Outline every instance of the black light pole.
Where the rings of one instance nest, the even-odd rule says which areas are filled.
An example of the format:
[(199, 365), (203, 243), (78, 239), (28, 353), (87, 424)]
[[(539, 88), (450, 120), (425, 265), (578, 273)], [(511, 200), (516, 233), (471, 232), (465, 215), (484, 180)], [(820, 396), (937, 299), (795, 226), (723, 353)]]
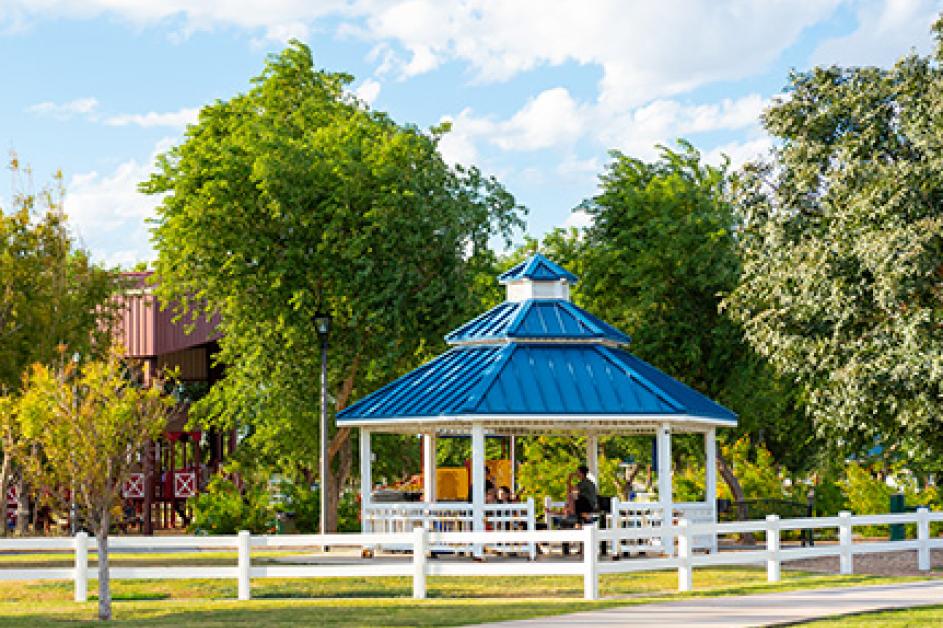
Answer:
[(327, 489), (329, 478), (329, 470), (327, 453), (328, 449), (327, 443), (328, 433), (327, 424), (328, 420), (327, 413), (327, 359), (328, 339), (331, 323), (331, 318), (329, 314), (318, 312), (314, 317), (314, 324), (321, 343), (321, 403), (320, 426), (320, 471), (319, 475), (320, 495), (320, 507), (319, 528), (321, 535), (326, 534), (327, 502)]

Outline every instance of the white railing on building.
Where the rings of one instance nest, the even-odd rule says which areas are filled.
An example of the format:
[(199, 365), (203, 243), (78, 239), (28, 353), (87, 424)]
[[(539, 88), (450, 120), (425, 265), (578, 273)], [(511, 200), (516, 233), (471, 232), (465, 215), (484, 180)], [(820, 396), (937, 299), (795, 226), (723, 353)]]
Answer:
[[(252, 578), (281, 578), (403, 576), (412, 577), (414, 598), (425, 598), (427, 576), (499, 576), (570, 575), (583, 577), (585, 599), (599, 598), (599, 575), (633, 572), (678, 569), (678, 591), (691, 591), (694, 568), (723, 565), (765, 565), (768, 582), (779, 582), (782, 562), (827, 556), (839, 556), (841, 574), (853, 574), (853, 557), (859, 554), (916, 550), (918, 570), (930, 571), (930, 549), (943, 549), (943, 538), (930, 538), (930, 522), (943, 522), (943, 513), (920, 509), (913, 513), (854, 516), (846, 512), (836, 517), (784, 519), (772, 514), (764, 520), (723, 523), (693, 523), (684, 518), (666, 530), (659, 527), (620, 527), (600, 530), (594, 525), (572, 530), (549, 530), (439, 531), (420, 526), (406, 532), (317, 535), (254, 536), (244, 531), (235, 536), (203, 537), (114, 537), (108, 543), (113, 550), (190, 549), (237, 550), (236, 566), (111, 567), (111, 579), (237, 579), (239, 600), (250, 599)], [(89, 552), (96, 549), (96, 541), (83, 532), (72, 538), (0, 539), (0, 551), (74, 551), (74, 569), (0, 569), (0, 580), (73, 580), (76, 601), (87, 601), (88, 581), (95, 578), (98, 570), (88, 568)], [(259, 548), (285, 548), (385, 546), (391, 544), (406, 547), (412, 552), (411, 560), (365, 561), (359, 564), (252, 565), (252, 550)], [(428, 561), (426, 555), (436, 547), (502, 546), (515, 547), (562, 543), (579, 544), (583, 548), (581, 561), (565, 560)], [(600, 560), (599, 545), (634, 541), (651, 542), (668, 531), (677, 541), (677, 555), (614, 561)], [(699, 554), (694, 552), (694, 537), (747, 533), (764, 533), (765, 545), (762, 549)], [(854, 541), (854, 527), (916, 523), (916, 539), (901, 541)], [(810, 529), (837, 529), (839, 543), (782, 548), (781, 532)]]

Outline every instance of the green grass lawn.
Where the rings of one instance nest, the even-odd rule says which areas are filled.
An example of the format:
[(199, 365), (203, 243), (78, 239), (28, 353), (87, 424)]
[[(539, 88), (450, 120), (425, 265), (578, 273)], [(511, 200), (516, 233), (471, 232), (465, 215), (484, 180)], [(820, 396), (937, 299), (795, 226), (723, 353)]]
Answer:
[[(582, 580), (578, 577), (429, 577), (427, 601), (411, 600), (411, 580), (405, 577), (321, 579), (254, 579), (252, 602), (235, 602), (236, 586), (235, 580), (188, 580), (114, 581), (114, 618), (129, 625), (164, 626), (205, 626), (242, 624), (359, 626), (364, 625), (408, 626), (456, 625), (532, 617), (684, 597), (676, 593), (677, 579), (675, 570), (649, 573), (606, 575), (601, 577), (601, 593), (608, 598), (597, 602), (582, 601)], [(68, 582), (0, 582), (0, 626), (26, 625), (33, 628), (95, 618), (96, 602), (72, 603), (72, 585)], [(861, 576), (832, 576), (784, 571), (782, 584), (767, 585), (763, 568), (714, 568), (694, 570), (695, 596), (731, 595), (828, 586), (848, 586), (906, 580)], [(193, 556), (170, 555), (159, 559), (162, 564), (194, 564)], [(161, 555), (126, 555), (129, 564)], [(94, 595), (96, 582), (90, 582), (89, 593)], [(231, 563), (227, 555), (213, 558)]]
[(808, 623), (802, 625), (817, 628), (870, 628), (874, 626), (893, 628), (920, 628), (943, 625), (943, 606), (932, 606), (923, 608), (867, 613), (832, 619), (822, 620)]

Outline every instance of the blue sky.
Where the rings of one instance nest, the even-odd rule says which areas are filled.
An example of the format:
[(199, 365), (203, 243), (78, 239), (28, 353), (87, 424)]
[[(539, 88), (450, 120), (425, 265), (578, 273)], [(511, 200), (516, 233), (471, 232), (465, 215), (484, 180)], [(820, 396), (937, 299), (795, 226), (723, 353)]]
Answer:
[[(146, 222), (157, 200), (139, 195), (134, 186), (147, 175), (156, 154), (178, 141), (201, 105), (245, 91), (269, 52), (278, 51), (291, 36), (309, 43), (318, 66), (355, 75), (353, 90), (375, 108), (390, 112), (396, 120), (428, 127), (449, 118), (455, 128), (441, 146), (448, 161), (474, 164), (498, 177), (530, 212), (527, 231), (537, 236), (558, 225), (583, 225), (585, 217), (571, 210), (592, 193), (611, 148), (650, 159), (657, 145), (685, 136), (715, 161), (724, 152), (737, 164), (769, 149), (770, 142), (757, 123), (760, 112), (785, 84), (788, 71), (820, 64), (887, 65), (912, 49), (925, 54), (932, 47), (929, 25), (943, 9), (943, 0), (628, 0), (555, 2), (550, 0), (266, 0), (0, 0), (0, 141), (33, 167), (33, 186), (40, 187), (60, 168), (67, 184), (66, 206), (78, 237), (100, 261), (125, 265), (152, 258)], [(0, 207), (8, 207), (12, 184), (9, 176), (0, 178)]]

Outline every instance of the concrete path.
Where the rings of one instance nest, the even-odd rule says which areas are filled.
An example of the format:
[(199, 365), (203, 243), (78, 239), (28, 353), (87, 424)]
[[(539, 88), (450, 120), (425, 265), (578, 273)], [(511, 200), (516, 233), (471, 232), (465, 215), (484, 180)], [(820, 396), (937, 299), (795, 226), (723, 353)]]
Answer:
[(489, 627), (524, 628), (578, 626), (626, 626), (695, 627), (718, 626), (733, 628), (786, 624), (837, 615), (939, 604), (943, 604), (943, 581), (927, 581), (899, 584), (784, 592), (780, 593), (724, 597), (710, 597), (623, 607), (526, 620), (480, 625)]

